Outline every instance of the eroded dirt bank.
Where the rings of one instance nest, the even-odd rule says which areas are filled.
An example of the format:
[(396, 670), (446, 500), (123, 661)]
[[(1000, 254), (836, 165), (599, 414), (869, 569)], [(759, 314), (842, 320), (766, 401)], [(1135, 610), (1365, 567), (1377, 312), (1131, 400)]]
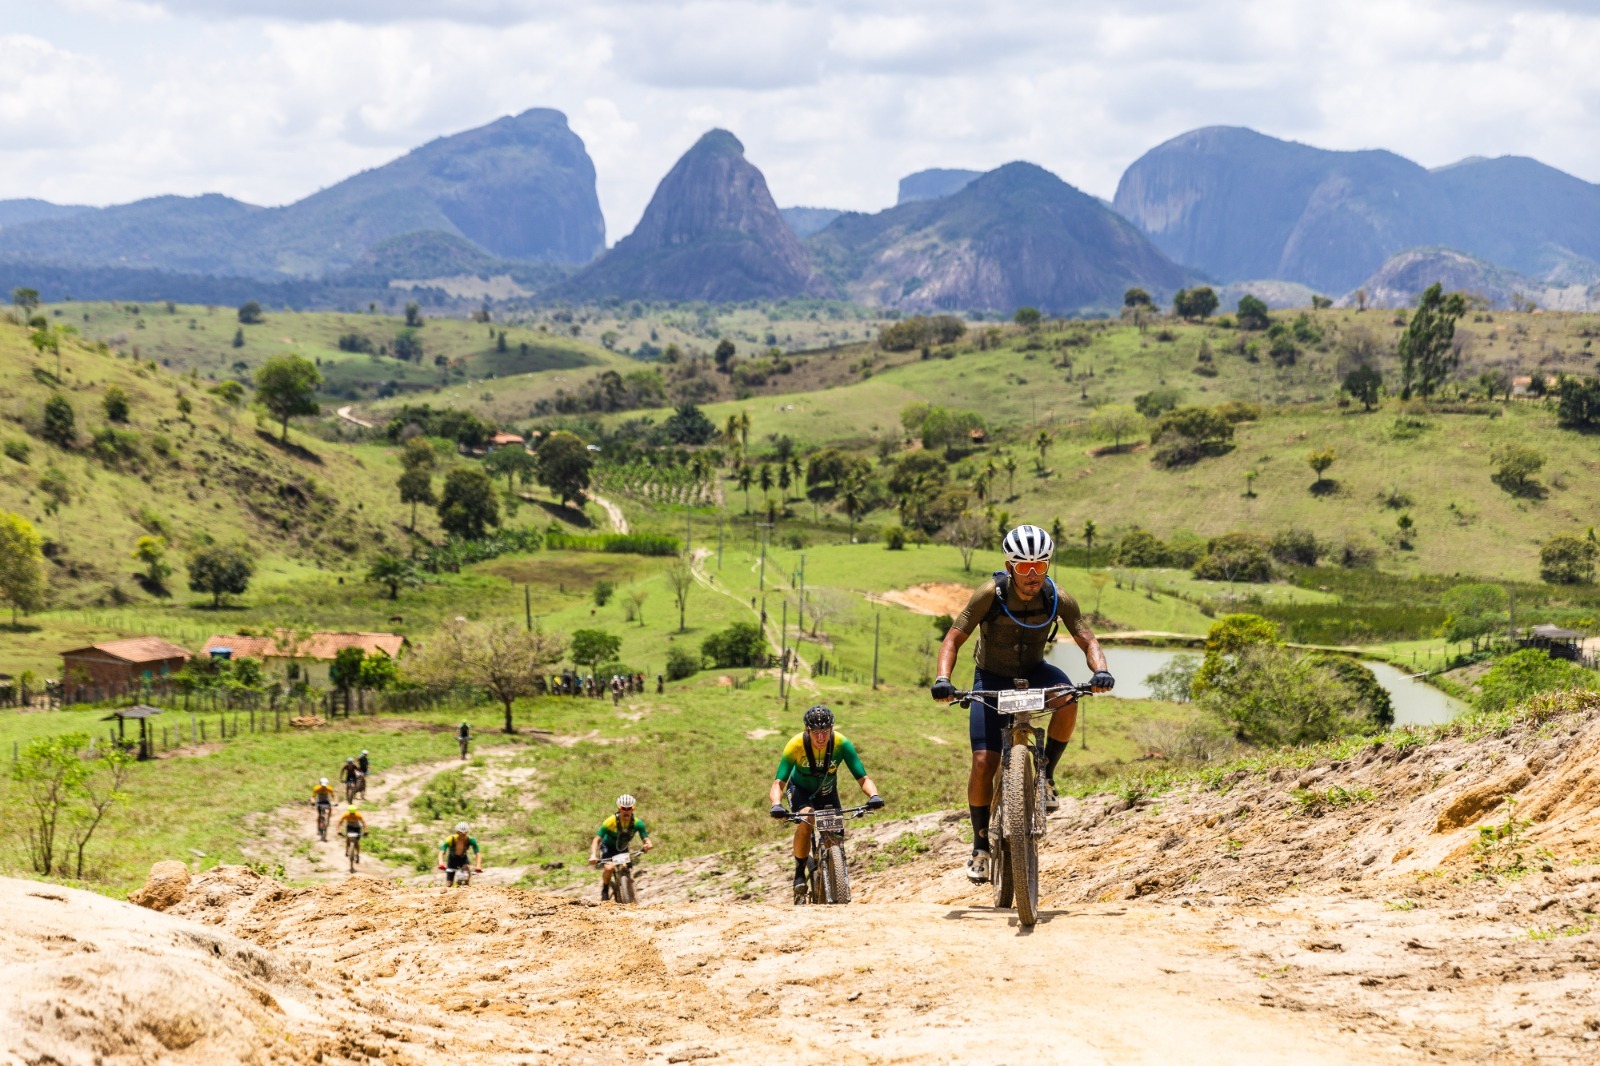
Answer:
[(1044, 920), (1026, 934), (959, 875), (966, 848), (959, 816), (932, 815), (882, 824), (851, 836), (857, 903), (842, 909), (783, 906), (781, 847), (665, 867), (643, 876), (636, 909), (482, 884), (461, 892), (364, 878), (293, 888), (235, 866), (200, 875), (166, 915), (31, 881), (0, 881), (0, 902), (14, 918), (0, 934), (0, 1025), (9, 1062), (364, 1062), (715, 1061), (1014, 1062), (1026, 1058), (1080, 1062), (1588, 1062), (1600, 1057), (1600, 918), (1600, 699), (1550, 700), (1502, 728), (1396, 747), (1367, 745), (1334, 762), (1221, 776), (1152, 795), (1104, 795), (1067, 803), (1053, 822), (1043, 857)]

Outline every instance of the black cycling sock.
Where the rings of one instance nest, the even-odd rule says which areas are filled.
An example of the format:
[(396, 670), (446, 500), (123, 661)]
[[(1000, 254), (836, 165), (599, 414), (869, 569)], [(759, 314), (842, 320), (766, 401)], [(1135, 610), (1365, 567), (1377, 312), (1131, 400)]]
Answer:
[(982, 806), (968, 805), (974, 833), (974, 851), (983, 850), (989, 850), (988, 831), (991, 807), (987, 805)]
[(1069, 740), (1057, 740), (1053, 738), (1047, 738), (1045, 747), (1046, 763), (1046, 776), (1053, 785), (1057, 766), (1062, 756), (1069, 745)]
[(796, 857), (795, 862), (794, 881), (799, 882), (806, 880), (808, 860), (810, 859), (804, 858)]
[(608, 883), (603, 883), (602, 886), (601, 900), (605, 901), (609, 899), (611, 894), (611, 885)]

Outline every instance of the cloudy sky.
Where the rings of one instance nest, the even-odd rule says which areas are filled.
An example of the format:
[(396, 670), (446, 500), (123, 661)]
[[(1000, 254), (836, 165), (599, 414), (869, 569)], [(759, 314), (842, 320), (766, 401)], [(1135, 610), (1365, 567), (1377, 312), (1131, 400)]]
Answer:
[(1600, 5), (1588, 0), (1318, 0), (1132, 0), (1124, 3), (1020, 0), (783, 0), (0, 0), (0, 183), (0, 195), (103, 205), (161, 193), (219, 192), (264, 205), (287, 203), (428, 140), (537, 105), (563, 110), (595, 159), (610, 241), (631, 230), (661, 175), (704, 129), (719, 125), (734, 130), (782, 203), (874, 210), (892, 203), (899, 176), (931, 165), (987, 169), (1016, 158), (1038, 162), (1089, 192), (1109, 198), (1124, 167), (1149, 147), (1195, 126), (1232, 123), (1329, 148), (1387, 147), (1432, 167), (1470, 155), (1529, 154), (1591, 181), (1600, 181)]

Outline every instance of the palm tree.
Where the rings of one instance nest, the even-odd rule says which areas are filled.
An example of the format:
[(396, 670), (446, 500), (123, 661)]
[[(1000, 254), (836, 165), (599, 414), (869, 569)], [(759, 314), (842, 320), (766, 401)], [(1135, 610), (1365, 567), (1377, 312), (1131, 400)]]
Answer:
[(741, 446), (744, 450), (748, 451), (748, 436), (751, 426), (751, 422), (748, 412), (741, 412), (738, 416), (738, 426), (741, 442)]
[(1047, 430), (1040, 430), (1034, 441), (1034, 447), (1038, 452), (1041, 465), (1045, 461), (1047, 451), (1053, 440)]
[(369, 581), (387, 586), (390, 600), (397, 600), (399, 588), (403, 585), (411, 586), (419, 583), (415, 565), (409, 560), (385, 554), (377, 557), (369, 568), (365, 578)]
[(1007, 474), (1008, 482), (1008, 499), (1015, 499), (1014, 486), (1014, 476), (1018, 466), (1015, 456), (1008, 453), (1005, 458), (1003, 463), (1003, 467)]
[(739, 432), (739, 420), (737, 415), (729, 414), (726, 419), (722, 434), (723, 439), (731, 446), (735, 444), (738, 438)]
[(790, 468), (788, 464), (781, 464), (778, 471), (777, 481), (783, 502), (787, 504), (788, 494), (788, 490), (791, 484), (791, 479)]
[(985, 502), (989, 486), (987, 477), (982, 473), (980, 473), (973, 478), (971, 485), (974, 492), (980, 502)]
[(758, 483), (763, 492), (765, 499), (773, 485), (773, 479), (771, 470), (768, 464), (763, 463), (759, 469)]
[(753, 481), (749, 465), (741, 463), (738, 470), (737, 479), (738, 486), (745, 493), (745, 513), (750, 514), (749, 492)]
[(864, 480), (857, 474), (852, 474), (845, 481), (841, 495), (841, 500), (849, 520), (849, 533), (851, 541), (854, 542), (854, 527), (857, 517), (863, 511), (866, 494), (866, 486)]
[(1092, 519), (1087, 519), (1084, 525), (1083, 534), (1086, 544), (1086, 551), (1087, 555), (1086, 568), (1092, 570), (1092, 545), (1097, 532), (1095, 524)]

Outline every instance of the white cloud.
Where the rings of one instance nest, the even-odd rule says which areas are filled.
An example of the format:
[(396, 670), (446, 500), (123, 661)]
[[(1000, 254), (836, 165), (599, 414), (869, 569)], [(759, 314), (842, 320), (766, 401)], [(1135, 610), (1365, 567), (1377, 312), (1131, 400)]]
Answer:
[(107, 203), (160, 192), (220, 191), (264, 204), (287, 202), (428, 140), (537, 105), (563, 109), (595, 159), (611, 239), (626, 235), (674, 158), (713, 124), (733, 129), (782, 202), (870, 209), (891, 203), (899, 176), (928, 165), (986, 167), (1029, 158), (1095, 194), (1109, 197), (1123, 168), (1146, 149), (1193, 126), (1228, 123), (1331, 148), (1386, 147), (1432, 166), (1468, 155), (1529, 154), (1591, 180), (1599, 179), (1600, 12), (1579, 0), (1350, 0), (1336, 7), (1304, 0), (1133, 0), (1121, 3), (925, 0), (916, 6), (879, 0), (458, 0), (55, 0), (30, 37), (0, 37), (0, 197), (33, 195)]

